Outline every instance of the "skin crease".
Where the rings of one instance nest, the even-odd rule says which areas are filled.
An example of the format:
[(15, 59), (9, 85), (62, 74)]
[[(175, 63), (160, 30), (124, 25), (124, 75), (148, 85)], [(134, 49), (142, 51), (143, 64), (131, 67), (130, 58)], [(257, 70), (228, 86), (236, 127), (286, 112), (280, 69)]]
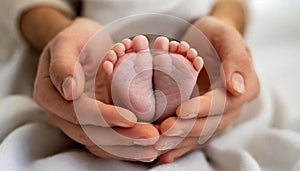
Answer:
[[(68, 17), (56, 9), (46, 6), (36, 7), (24, 12), (20, 19), (20, 30), (24, 37), (31, 46), (38, 50), (43, 50), (41, 56), (34, 89), (34, 97), (36, 102), (47, 111), (46, 115), (49, 123), (61, 129), (67, 135), (76, 141), (84, 145), (90, 152), (99, 157), (125, 160), (150, 162), (159, 157), (161, 163), (171, 162), (176, 158), (180, 157), (195, 148), (200, 148), (197, 144), (203, 123), (207, 120), (207, 111), (209, 111), (212, 91), (227, 91), (227, 99), (224, 113), (216, 134), (233, 121), (239, 114), (244, 104), (258, 96), (259, 92), (259, 84), (257, 76), (253, 67), (251, 55), (240, 33), (243, 33), (246, 26), (246, 15), (245, 6), (242, 1), (230, 0), (219, 0), (215, 5), (211, 12), (211, 17), (204, 17), (193, 24), (202, 31), (212, 43), (220, 57), (225, 74), (225, 81), (227, 86), (227, 90), (210, 90), (206, 75), (203, 69), (198, 78), (199, 88), (202, 95), (180, 105), (177, 109), (177, 115), (166, 119), (159, 125), (136, 123), (136, 118), (132, 112), (120, 108), (122, 115), (112, 106), (90, 98), (84, 95), (84, 76), (85, 74), (81, 68), (88, 67), (86, 64), (77, 62), (77, 57), (82, 47), (87, 41), (101, 26), (97, 23), (88, 19), (80, 18), (73, 20)], [(80, 108), (88, 113), (83, 126), (92, 126), (95, 131), (104, 131), (108, 127), (112, 127), (119, 133), (127, 136), (134, 137), (136, 141), (127, 141), (119, 139), (120, 144), (114, 145), (110, 147), (116, 151), (136, 151), (132, 156), (126, 156), (119, 154), (120, 156), (112, 155), (91, 144), (90, 139), (87, 135), (81, 133), (82, 128), (77, 119), (72, 101), (78, 102)], [(194, 118), (196, 123), (189, 136), (183, 138), (183, 141), (173, 149), (165, 153), (160, 154), (159, 150), (164, 144), (173, 142), (177, 138), (181, 136), (161, 136), (158, 140), (158, 135), (167, 131), (173, 124), (172, 131), (184, 130), (184, 123), (192, 121), (194, 119), (182, 119), (178, 123), (174, 125), (176, 119), (181, 117), (180, 109), (193, 109), (189, 105), (198, 105), (203, 106)], [(91, 103), (96, 103), (101, 112), (104, 116), (105, 121), (110, 125), (105, 125), (103, 121), (95, 122), (93, 118), (96, 112), (91, 109), (87, 110)], [(241, 75), (244, 81), (244, 91), (236, 91), (232, 78), (233, 73), (237, 73)], [(58, 47), (63, 47), (68, 53), (60, 52)], [(79, 66), (75, 76), (73, 72), (75, 66)], [(113, 139), (107, 138), (107, 143), (114, 143)], [(74, 79), (64, 80), (70, 76)], [(74, 35), (79, 38), (75, 40)], [(63, 91), (62, 85), (65, 82)], [(73, 87), (75, 91), (70, 91)], [(138, 135), (136, 138), (132, 135)], [(142, 148), (136, 144), (142, 145)], [(185, 113), (190, 112), (186, 110)]]

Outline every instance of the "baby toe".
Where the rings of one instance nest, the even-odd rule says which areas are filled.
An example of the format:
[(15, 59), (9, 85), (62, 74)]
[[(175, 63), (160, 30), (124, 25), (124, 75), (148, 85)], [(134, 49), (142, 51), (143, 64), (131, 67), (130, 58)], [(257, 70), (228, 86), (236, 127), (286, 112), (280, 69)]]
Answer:
[(122, 43), (125, 47), (125, 51), (127, 51), (131, 49), (132, 47), (132, 40), (131, 40), (127, 38), (127, 39), (122, 40)]
[(116, 43), (112, 49), (116, 54), (118, 57), (123, 56), (125, 53), (125, 47), (123, 43), (117, 43), (117, 45)]
[(202, 58), (200, 57), (196, 57), (193, 61), (193, 65), (195, 69), (195, 70), (199, 72), (202, 68), (204, 63)]
[(177, 53), (182, 55), (185, 56), (187, 55), (187, 51), (188, 52), (190, 47), (189, 44), (184, 41), (182, 41), (179, 45), (177, 52)]
[(105, 58), (105, 60), (112, 62), (114, 64), (117, 60), (117, 54), (114, 52), (116, 51), (110, 50), (107, 54)]
[(154, 49), (158, 51), (167, 52), (169, 51), (169, 42), (168, 38), (162, 36), (157, 38), (156, 39), (154, 43)]
[(132, 40), (132, 47), (135, 52), (139, 52), (149, 50), (149, 44), (148, 40), (145, 36), (141, 35), (137, 36)]
[(178, 49), (179, 43), (176, 41), (171, 41), (169, 45), (169, 52), (172, 53), (176, 53)]
[(189, 61), (193, 62), (193, 61), (197, 56), (197, 51), (195, 49), (191, 48), (188, 50), (188, 51), (186, 56)]

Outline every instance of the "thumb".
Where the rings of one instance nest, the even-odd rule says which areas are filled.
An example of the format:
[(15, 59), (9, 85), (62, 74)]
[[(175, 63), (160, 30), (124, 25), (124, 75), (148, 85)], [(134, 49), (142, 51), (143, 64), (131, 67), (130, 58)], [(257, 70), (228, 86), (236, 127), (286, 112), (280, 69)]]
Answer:
[(250, 101), (254, 99), (259, 95), (260, 89), (260, 85), (259, 80), (256, 73), (251, 61), (245, 59), (245, 58), (241, 58), (238, 60), (229, 60), (225, 60), (222, 64), (224, 71), (225, 79), (228, 92), (237, 97), (242, 96), (245, 101)]
[[(51, 46), (53, 47), (50, 51), (50, 67), (49, 71), (51, 80), (55, 87), (66, 100), (72, 100), (76, 99), (81, 96), (84, 90), (85, 82), (84, 72), (82, 67), (78, 60), (79, 52), (74, 47), (67, 43), (58, 43), (57, 45)], [(58, 46), (60, 48), (54, 48)]]
[(231, 74), (231, 75), (227, 80), (227, 87), (229, 88), (227, 88), (229, 92), (236, 96), (239, 96), (245, 93), (245, 81), (243, 75), (238, 71), (236, 71)]
[(236, 96), (240, 96), (244, 94), (245, 93), (245, 89), (246, 77), (247, 75), (243, 73), (248, 73), (244, 71), (248, 69), (248, 67), (243, 67), (243, 66), (238, 64), (236, 61), (232, 60), (227, 60), (229, 61), (223, 61), (222, 64), (226, 85), (227, 89), (232, 95)]

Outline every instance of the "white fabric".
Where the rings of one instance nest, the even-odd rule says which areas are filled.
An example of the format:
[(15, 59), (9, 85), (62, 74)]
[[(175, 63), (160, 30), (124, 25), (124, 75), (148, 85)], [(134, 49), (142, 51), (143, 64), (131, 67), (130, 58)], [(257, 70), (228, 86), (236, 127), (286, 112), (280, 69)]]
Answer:
[[(287, 170), (296, 171), (300, 170), (300, 128), (299, 124), (290, 125), (289, 123), (300, 123), (299, 109), (293, 117), (293, 122), (289, 122), (291, 115), (286, 112), (283, 106), (287, 103), (299, 103), (299, 101), (290, 101), (290, 99), (299, 100), (299, 96), (294, 95), (295, 91), (282, 87), (290, 97), (282, 99), (273, 94), (271, 90), (266, 85), (264, 81), (262, 81), (262, 88), (260, 97), (256, 100), (247, 105), (242, 115), (222, 134), (211, 142), (207, 148), (202, 151), (194, 151), (188, 154), (172, 163), (156, 166), (151, 166), (140, 163), (136, 163), (113, 160), (106, 160), (97, 158), (77, 146), (57, 129), (47, 124), (44, 120), (42, 111), (33, 101), (30, 97), (35, 68), (32, 66), (36, 64), (36, 55), (20, 46), (7, 45), (5, 50), (13, 53), (6, 53), (10, 58), (0, 67), (0, 171), (39, 170), (147, 170), (157, 171), (170, 170), (199, 170), (210, 171), (214, 170), (227, 171), (257, 171), (261, 170), (272, 171), (285, 171)], [(267, 69), (273, 69), (272, 74), (280, 78), (280, 70), (271, 67), (283, 63), (279, 60), (273, 60), (277, 54), (270, 53), (274, 56), (267, 56), (265, 50), (261, 44), (259, 48), (253, 45), (254, 53), (259, 55), (255, 59), (258, 64), (258, 70), (262, 80), (265, 80), (267, 74), (263, 72)], [(288, 70), (299, 64), (295, 62), (290, 64), (286, 72), (294, 70)], [(294, 77), (298, 76), (298, 72), (289, 72)], [(294, 47), (296, 53), (297, 44), (289, 44)], [(252, 36), (256, 38), (257, 31)], [(268, 65), (272, 59), (272, 66)], [(255, 49), (261, 49), (261, 51), (255, 51)], [(283, 5), (279, 5), (281, 9)]]
[(23, 170), (27, 169), (32, 170), (149, 170), (155, 171), (166, 170), (191, 170), (249, 171), (269, 170), (276, 171), (289, 170), (294, 169), (295, 171), (300, 169), (300, 134), (291, 130), (281, 130), (271, 127), (274, 116), (274, 98), (270, 96), (269, 91), (264, 88), (260, 97), (246, 107), (245, 111), (235, 123), (221, 135), (213, 140), (204, 152), (198, 150), (194, 151), (172, 163), (151, 167), (140, 163), (136, 163), (113, 160), (106, 160), (95, 157), (83, 150), (74, 147), (71, 141), (59, 131), (55, 128), (48, 125), (43, 118), (43, 113), (30, 98), (23, 96), (7, 96), (0, 100), (0, 170)]
[(206, 14), (209, 10), (214, 0), (200, 0), (202, 1), (194, 0), (173, 0), (171, 1), (161, 0), (104, 0), (85, 0), (84, 2), (83, 15), (87, 17), (91, 18), (105, 25), (111, 22), (121, 18), (143, 13), (161, 13), (170, 15), (178, 17), (184, 19), (188, 21), (195, 19)]

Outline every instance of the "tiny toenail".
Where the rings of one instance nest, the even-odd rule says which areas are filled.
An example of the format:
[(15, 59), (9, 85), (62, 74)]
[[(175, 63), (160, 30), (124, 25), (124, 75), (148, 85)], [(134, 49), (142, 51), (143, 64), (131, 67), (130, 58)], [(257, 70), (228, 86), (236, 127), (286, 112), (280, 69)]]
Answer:
[(188, 48), (190, 48), (190, 46), (187, 42), (183, 41), (181, 41), (181, 44), (187, 47)]
[(204, 61), (202, 57), (198, 56), (197, 56), (200, 60), (203, 66), (204, 62)]
[(198, 54), (198, 52), (193, 48), (189, 49), (195, 54), (196, 57)]
[(178, 45), (179, 43), (176, 41), (171, 41), (170, 43)]
[(130, 49), (131, 47), (131, 40), (129, 39), (123, 39), (122, 41), (123, 45), (124, 43), (125, 49)]
[(122, 42), (130, 41), (130, 39), (126, 38), (127, 39), (123, 39)]

